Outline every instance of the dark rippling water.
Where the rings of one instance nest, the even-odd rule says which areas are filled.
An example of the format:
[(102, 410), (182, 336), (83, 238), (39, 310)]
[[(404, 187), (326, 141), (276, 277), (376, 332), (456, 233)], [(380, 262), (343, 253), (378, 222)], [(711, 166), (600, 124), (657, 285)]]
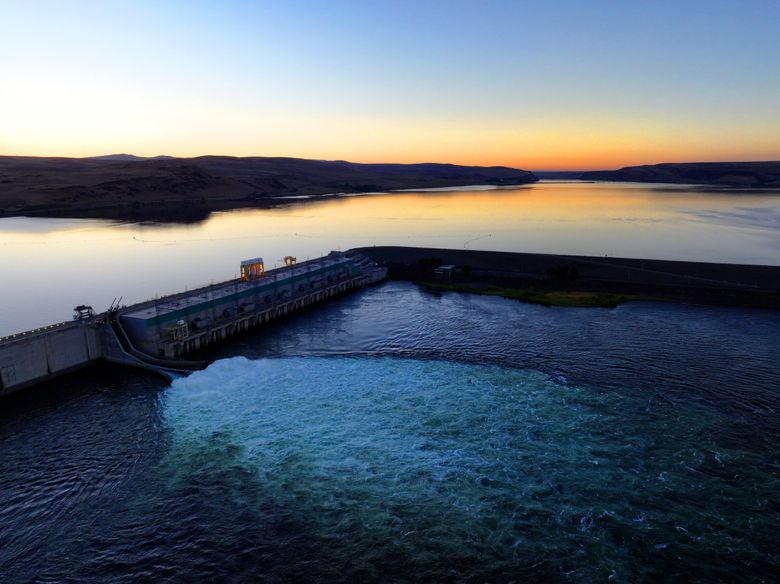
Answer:
[(497, 298), (421, 292), (409, 284), (389, 283), (307, 312), (222, 347), (213, 366), (168, 386), (139, 372), (97, 369), (60, 380), (35, 400), (4, 402), (0, 428), (0, 578), (1, 582), (286, 581), (613, 581), (774, 581), (780, 567), (780, 312), (639, 303), (612, 310), (545, 308)]

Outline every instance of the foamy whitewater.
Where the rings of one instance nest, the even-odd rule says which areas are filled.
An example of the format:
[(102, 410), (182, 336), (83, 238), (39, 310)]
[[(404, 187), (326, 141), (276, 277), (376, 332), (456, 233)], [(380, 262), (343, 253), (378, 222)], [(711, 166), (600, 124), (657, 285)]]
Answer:
[[(744, 547), (730, 531), (737, 522), (763, 523), (760, 502), (734, 505), (742, 482), (733, 480), (734, 467), (752, 463), (744, 452), (724, 450), (707, 435), (712, 419), (693, 408), (662, 404), (639, 404), (618, 395), (562, 385), (539, 373), (498, 367), (390, 358), (317, 357), (250, 360), (239, 357), (214, 363), (208, 370), (177, 381), (162, 397), (164, 422), (171, 428), (172, 448), (167, 458), (175, 481), (190, 482), (192, 474), (218, 474), (241, 468), (256, 486), (256, 500), (246, 502), (248, 513), (280, 510), (302, 526), (317, 552), (315, 573), (380, 579), (388, 569), (425, 579), (492, 579), (525, 574), (630, 580), (653, 573), (632, 566), (631, 555), (667, 556), (669, 562), (703, 547), (711, 550)], [(755, 486), (758, 499), (772, 497), (771, 485)]]

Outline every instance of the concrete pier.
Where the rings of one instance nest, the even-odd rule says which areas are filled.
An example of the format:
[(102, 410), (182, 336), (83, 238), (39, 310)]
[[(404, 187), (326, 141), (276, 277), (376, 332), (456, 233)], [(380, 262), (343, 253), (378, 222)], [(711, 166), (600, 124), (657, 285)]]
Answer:
[(5, 394), (77, 369), (101, 360), (104, 354), (98, 328), (82, 321), (75, 322), (71, 321), (7, 337), (0, 339), (0, 395)]

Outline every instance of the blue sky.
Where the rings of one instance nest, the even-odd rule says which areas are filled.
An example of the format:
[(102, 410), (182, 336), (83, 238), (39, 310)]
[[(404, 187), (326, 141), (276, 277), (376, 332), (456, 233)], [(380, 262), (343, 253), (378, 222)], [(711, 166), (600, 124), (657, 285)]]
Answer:
[(0, 110), (0, 154), (79, 155), (124, 151), (146, 154), (198, 155), (203, 154), (278, 155), (375, 161), (444, 161), (481, 164), (507, 164), (529, 168), (604, 167), (668, 160), (779, 159), (780, 147), (780, 1), (667, 1), (429, 2), (0, 2), (0, 58), (4, 64)]

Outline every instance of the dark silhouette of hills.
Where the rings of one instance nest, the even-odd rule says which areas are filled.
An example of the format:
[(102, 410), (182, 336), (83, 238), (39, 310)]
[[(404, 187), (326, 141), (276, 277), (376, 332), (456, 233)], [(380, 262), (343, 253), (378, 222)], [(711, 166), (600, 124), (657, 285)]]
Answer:
[(86, 158), (52, 158), (0, 156), (0, 216), (51, 216), (113, 218), (132, 220), (191, 221), (205, 218), (212, 210), (273, 205), (292, 197), (318, 197), (336, 194), (473, 185), (517, 185), (537, 181), (531, 172), (505, 167), (484, 167), (429, 163), (419, 164), (361, 164), (344, 161), (325, 161), (290, 158), (207, 156), (192, 158), (157, 157), (148, 159), (126, 154)]
[(126, 162), (131, 161), (151, 160), (170, 159), (174, 157), (162, 155), (153, 157), (140, 157), (135, 155), (124, 153), (116, 154), (88, 157), (93, 160), (114, 161), (122, 161)]
[(575, 173), (580, 179), (587, 180), (693, 184), (744, 187), (780, 187), (780, 161), (769, 161), (765, 162), (719, 162), (697, 163), (668, 163), (627, 167), (612, 171), (595, 171)]

